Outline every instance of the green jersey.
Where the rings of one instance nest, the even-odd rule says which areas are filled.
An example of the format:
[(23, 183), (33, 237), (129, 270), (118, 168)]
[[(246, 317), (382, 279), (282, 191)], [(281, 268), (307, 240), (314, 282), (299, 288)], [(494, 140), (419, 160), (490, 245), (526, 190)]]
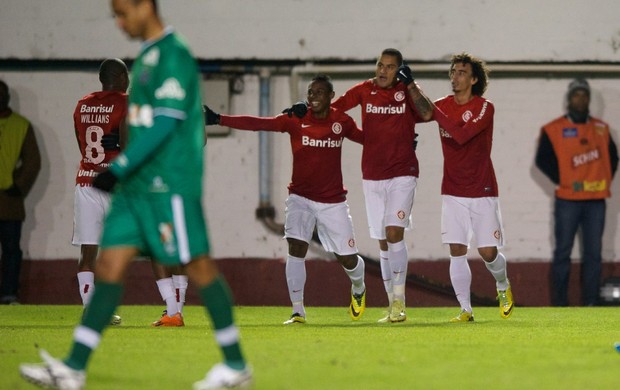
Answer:
[(132, 67), (127, 120), (129, 135), (128, 146), (111, 165), (110, 169), (119, 179), (119, 190), (129, 194), (176, 194), (192, 196), (201, 196), (202, 190), (204, 125), (197, 64), (185, 42), (172, 29), (166, 29), (165, 34), (157, 40), (145, 42), (139, 55)]

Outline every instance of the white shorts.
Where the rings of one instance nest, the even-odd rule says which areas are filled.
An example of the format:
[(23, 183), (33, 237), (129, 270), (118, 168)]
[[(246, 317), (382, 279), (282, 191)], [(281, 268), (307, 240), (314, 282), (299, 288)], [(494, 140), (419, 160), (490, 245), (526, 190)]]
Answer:
[(110, 201), (110, 195), (93, 187), (76, 185), (75, 189), (74, 204), (74, 220), (72, 244), (76, 246), (83, 245), (98, 245), (100, 240), (104, 219), (108, 209)]
[(285, 238), (291, 238), (310, 243), (316, 226), (319, 238), (325, 250), (340, 255), (349, 255), (358, 253), (355, 241), (352, 220), (347, 202), (335, 203), (324, 203), (316, 202), (291, 193), (286, 200), (285, 221)]
[(417, 178), (413, 176), (403, 176), (385, 180), (363, 180), (363, 189), (365, 198), (367, 217), (369, 228), (371, 238), (382, 240), (386, 239), (386, 233), (385, 228), (388, 226), (396, 226), (409, 229), (412, 225), (411, 212), (414, 200), (417, 183)]
[(442, 242), (445, 244), (461, 244), (469, 246), (470, 241), (475, 237), (478, 248), (487, 247), (494, 247), (501, 248), (504, 244), (504, 234), (499, 203), (499, 198), (495, 197), (468, 198), (446, 195), (442, 195), (442, 221), (441, 226)]

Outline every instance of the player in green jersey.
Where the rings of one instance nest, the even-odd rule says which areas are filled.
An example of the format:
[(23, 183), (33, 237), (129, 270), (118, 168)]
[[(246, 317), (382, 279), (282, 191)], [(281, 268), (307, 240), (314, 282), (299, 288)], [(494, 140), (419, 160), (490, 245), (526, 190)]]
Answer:
[(119, 154), (109, 168), (94, 179), (93, 186), (106, 191), (113, 191), (111, 206), (104, 225), (100, 254), (97, 264), (95, 291), (81, 323), (76, 327), (71, 352), (64, 360), (56, 360), (42, 350), (43, 365), (24, 364), (19, 367), (23, 377), (36, 384), (57, 389), (82, 389), (85, 384), (85, 370), (90, 357), (100, 341), (102, 332), (122, 298), (123, 278), (130, 263), (139, 254), (148, 255), (167, 266), (183, 264), (191, 280), (197, 287), (214, 326), (216, 340), (224, 356), (224, 362), (214, 366), (201, 381), (194, 383), (194, 389), (226, 388), (247, 385), (253, 380), (240, 348), (238, 330), (233, 321), (232, 300), (227, 284), (209, 257), (209, 245), (201, 200), (204, 128), (197, 64), (184, 41), (170, 28), (164, 28), (154, 0), (112, 0), (112, 7), (118, 26), (131, 37), (144, 41), (139, 55), (132, 67), (132, 78), (127, 118), (129, 137), (127, 148)]

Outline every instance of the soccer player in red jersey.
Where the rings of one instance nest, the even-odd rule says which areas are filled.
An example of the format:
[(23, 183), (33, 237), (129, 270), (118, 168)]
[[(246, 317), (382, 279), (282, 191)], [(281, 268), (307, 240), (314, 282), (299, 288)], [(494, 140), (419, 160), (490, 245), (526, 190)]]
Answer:
[(351, 319), (359, 320), (365, 307), (364, 261), (358, 255), (352, 222), (346, 198), (347, 191), (343, 185), (341, 166), (341, 148), (344, 137), (361, 144), (364, 135), (349, 115), (330, 107), (331, 100), (334, 96), (333, 86), (328, 76), (318, 75), (309, 84), (307, 95), (310, 110), (302, 117), (283, 115), (266, 118), (250, 116), (232, 116), (216, 114), (205, 106), (205, 121), (207, 125), (218, 124), (244, 130), (262, 130), (289, 133), (293, 157), (292, 180), (288, 187), (289, 195), (286, 201), (285, 234), (288, 244), (286, 271), (287, 282), (293, 309), (291, 317), (283, 324), (306, 323), (306, 315), (303, 303), (304, 286), (306, 280), (305, 259), (315, 226), (324, 249), (329, 252), (333, 252), (352, 282), (350, 312)]
[(490, 101), (482, 97), (488, 84), (488, 68), (483, 61), (466, 53), (452, 56), (449, 75), (454, 94), (440, 99), (434, 102), (433, 118), (438, 122), (444, 158), (444, 170), (442, 184), (442, 242), (450, 247), (450, 278), (462, 311), (450, 322), (468, 322), (474, 319), (471, 304), (470, 293), (472, 276), (467, 259), (467, 252), (472, 236), (476, 239), (479, 254), (496, 281), (501, 318), (509, 318), (513, 309), (513, 300), (509, 281), (507, 277), (506, 258), (498, 249), (505, 244), (499, 204), (497, 183), (491, 159), (494, 107)]
[(388, 313), (380, 322), (400, 322), (406, 320), (405, 305), (405, 288), (408, 260), (408, 254), (404, 239), (404, 229), (410, 227), (411, 214), (419, 172), (419, 168), (414, 146), (416, 135), (414, 129), (416, 122), (431, 120), (432, 104), (413, 81), (409, 67), (407, 77), (396, 77), (403, 63), (402, 53), (395, 49), (384, 49), (377, 61), (375, 77), (355, 85), (331, 105), (343, 111), (349, 110), (356, 106), (361, 106), (362, 126), (364, 137), (362, 164), (363, 185), (370, 236), (379, 241), (381, 269), (389, 304)]
[[(125, 136), (125, 117), (127, 113), (127, 89), (129, 84), (128, 69), (121, 59), (106, 59), (100, 65), (99, 74), (102, 90), (88, 94), (78, 101), (73, 116), (75, 133), (81, 156), (79, 169), (77, 173), (74, 201), (74, 225), (72, 243), (81, 248), (77, 274), (80, 293), (84, 307), (88, 304), (94, 289), (94, 273), (99, 241), (103, 223), (110, 201), (110, 195), (92, 187), (92, 181), (96, 174), (107, 168), (120, 151), (120, 138)], [(114, 314), (111, 324), (115, 325), (120, 324), (121, 318)]]
[[(99, 240), (101, 234), (104, 217), (110, 203), (110, 194), (92, 188), (91, 184), (94, 176), (109, 166), (110, 162), (117, 156), (125, 142), (125, 117), (127, 113), (127, 90), (129, 82), (127, 67), (121, 59), (107, 59), (100, 64), (99, 79), (102, 85), (102, 90), (87, 95), (79, 101), (74, 112), (74, 125), (76, 137), (81, 154), (80, 167), (77, 173), (74, 204), (74, 229), (72, 243), (81, 248), (77, 274), (80, 293), (84, 307), (88, 304), (94, 288), (94, 272)], [(160, 319), (154, 322), (152, 326), (183, 326), (184, 322), (181, 314), (188, 282), (188, 278), (184, 271), (178, 267), (174, 269), (174, 274), (168, 269), (153, 261), (152, 266), (160, 293), (167, 307)], [(114, 314), (111, 324), (115, 325), (120, 324), (121, 318)]]

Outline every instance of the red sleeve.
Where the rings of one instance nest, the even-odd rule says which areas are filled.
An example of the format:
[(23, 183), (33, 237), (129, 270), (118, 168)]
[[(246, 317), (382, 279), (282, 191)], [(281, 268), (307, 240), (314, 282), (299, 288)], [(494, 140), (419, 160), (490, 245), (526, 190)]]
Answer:
[(363, 145), (364, 134), (362, 130), (358, 127), (356, 123), (353, 119), (349, 117), (349, 118), (345, 123), (345, 127), (346, 125), (348, 130), (345, 136), (352, 141)]
[(260, 131), (258, 130), (281, 132), (285, 132), (294, 127), (297, 120), (294, 118), (290, 118), (286, 115), (279, 115), (275, 117), (261, 117), (237, 115), (220, 115), (220, 125), (242, 130), (247, 130)]
[(435, 106), (433, 113), (433, 117), (443, 129), (447, 131), (450, 135), (459, 145), (463, 145), (483, 130), (487, 128), (491, 122), (494, 114), (494, 107), (490, 102), (485, 101), (478, 116), (462, 125), (457, 124), (454, 120), (446, 115), (439, 107)]
[(350, 88), (347, 92), (331, 103), (331, 106), (343, 112), (345, 112), (362, 103), (361, 102), (359, 92), (360, 88), (362, 88), (363, 82)]

